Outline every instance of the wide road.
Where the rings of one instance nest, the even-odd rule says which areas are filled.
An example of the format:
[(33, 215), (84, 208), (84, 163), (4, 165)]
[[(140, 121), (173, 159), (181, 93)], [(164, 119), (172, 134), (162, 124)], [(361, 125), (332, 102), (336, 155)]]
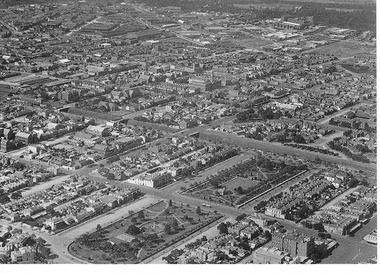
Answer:
[(283, 145), (279, 143), (259, 141), (257, 140), (240, 137), (236, 135), (218, 131), (210, 130), (201, 130), (200, 138), (208, 140), (217, 140), (229, 144), (238, 145), (242, 147), (251, 148), (270, 152), (279, 154), (283, 154), (292, 155), (309, 160), (315, 160), (317, 155), (321, 160), (330, 162), (336, 164), (345, 166), (360, 170), (376, 173), (377, 170), (375, 165), (363, 163), (351, 160), (346, 160), (335, 156), (314, 152), (299, 149)]
[[(139, 186), (125, 182), (113, 181), (93, 176), (89, 173), (93, 168), (88, 167), (75, 172), (81, 174), (87, 174), (91, 178), (102, 181), (107, 181), (111, 184), (121, 187), (137, 187), (142, 191), (146, 193), (147, 197), (136, 202), (90, 220), (61, 233), (53, 236), (26, 228), (23, 229), (42, 237), (50, 244), (53, 252), (60, 257), (53, 262), (60, 263), (78, 263), (83, 261), (72, 257), (67, 251), (67, 247), (75, 238), (84, 233), (89, 232), (94, 230), (97, 224), (104, 226), (110, 223), (118, 220), (122, 217), (127, 215), (129, 210), (137, 210), (147, 206), (154, 200), (159, 199), (170, 199), (177, 202), (194, 206), (200, 205), (202, 200), (177, 193), (181, 186), (187, 185), (184, 180), (176, 183), (163, 189), (155, 189), (143, 186)], [(367, 258), (376, 252), (376, 248), (363, 241), (362, 238), (376, 227), (376, 216), (371, 222), (357, 232), (354, 237), (336, 237), (340, 245), (334, 252), (332, 256), (323, 261), (323, 263), (348, 262), (356, 262)], [(308, 159), (315, 159), (316, 154), (286, 147), (280, 145), (247, 139), (242, 144), (242, 138), (221, 132), (214, 132), (214, 134), (221, 136), (223, 141), (235, 145), (241, 145), (250, 147), (250, 144), (254, 144), (254, 148), (273, 152), (299, 156)], [(207, 201), (213, 207), (210, 209), (215, 210), (224, 215), (233, 218), (243, 213), (249, 214), (252, 213), (252, 207), (244, 209), (239, 209), (228, 206)], [(214, 173), (248, 157), (250, 153), (245, 153), (229, 160), (200, 173), (202, 177), (197, 177), (197, 180), (202, 180), (208, 174)], [(279, 220), (287, 229), (291, 230), (295, 228), (301, 232), (311, 235), (317, 235), (316, 231), (300, 227), (292, 222), (284, 220)], [(206, 125), (176, 133), (174, 135), (189, 134), (197, 132), (203, 132), (212, 125)], [(372, 165), (364, 165), (359, 163), (350, 162), (346, 165), (362, 168), (364, 170), (374, 171)], [(226, 117), (213, 123), (214, 125), (223, 123), (232, 120), (234, 117)], [(342, 164), (340, 158), (332, 157), (333, 160), (329, 159), (333, 163), (336, 158), (340, 161), (336, 162)], [(0, 220), (4, 225), (8, 225), (4, 220)], [(323, 160), (326, 155), (322, 155), (319, 157)], [(12, 226), (19, 226), (19, 224), (15, 224)]]
[[(338, 242), (338, 247), (333, 250), (331, 255), (321, 261), (322, 264), (352, 264), (365, 261), (377, 255), (377, 249), (376, 245), (369, 244), (363, 240), (364, 237), (375, 229), (377, 228), (377, 215), (375, 214), (369, 222), (361, 228), (352, 236), (343, 236), (332, 234), (332, 238)], [(312, 236), (317, 237), (318, 231), (305, 228), (300, 224), (296, 224), (290, 221), (267, 216), (267, 218), (277, 220), (283, 225), (286, 230), (290, 231), (295, 230), (300, 233), (305, 234)]]
[[(307, 145), (318, 147), (329, 150), (333, 150), (327, 144), (335, 138), (338, 138), (343, 136), (343, 131), (337, 131), (333, 133), (326, 136), (322, 137), (318, 139), (313, 143)], [(334, 150), (335, 153), (338, 153), (340, 158), (347, 160), (349, 160), (349, 158), (343, 153), (339, 151)]]
[(196, 183), (204, 181), (206, 178), (210, 176), (215, 174), (220, 171), (233, 166), (234, 165), (250, 158), (253, 157), (253, 154), (247, 153), (243, 153), (241, 154), (233, 157), (226, 160), (206, 169), (203, 171), (199, 172), (199, 175), (193, 178), (190, 178), (185, 180), (181, 180), (175, 183), (164, 188), (162, 189), (168, 192), (173, 193), (179, 191), (181, 187), (187, 187), (192, 183)]
[[(150, 188), (150, 187), (132, 184), (125, 181), (123, 182), (96, 177), (92, 175), (89, 175), (90, 179), (101, 181), (107, 181), (111, 185), (123, 188), (123, 187), (132, 188), (139, 188), (143, 192), (149, 195), (159, 198), (163, 199), (176, 201), (180, 203), (187, 204), (197, 207), (202, 204), (202, 200), (188, 196), (183, 195), (163, 189)], [(212, 210), (216, 210), (221, 213), (234, 216), (237, 216), (243, 213), (245, 211), (236, 208), (219, 204), (213, 203), (207, 200), (207, 203), (212, 205)], [(246, 213), (250, 213), (250, 211), (246, 210)]]
[(377, 228), (377, 215), (374, 216), (369, 223), (365, 225), (355, 233), (353, 237), (347, 236), (338, 236), (332, 235), (332, 237), (338, 241), (339, 245), (334, 251), (333, 249), (332, 255), (323, 260), (322, 259), (322, 264), (352, 264), (361, 262), (366, 261), (371, 258), (377, 256), (377, 246), (370, 244), (363, 240), (364, 237), (375, 229)]
[[(191, 183), (204, 181), (203, 180), (207, 177), (220, 171), (230, 167), (240, 162), (255, 156), (255, 153), (251, 152), (245, 152), (217, 164), (203, 171), (201, 171), (197, 177), (190, 179), (183, 179), (176, 182), (161, 189), (157, 189), (128, 183), (128, 180), (123, 181), (111, 180), (105, 178), (99, 175), (91, 173), (86, 174), (90, 179), (102, 182), (107, 182), (112, 185), (122, 188), (139, 188), (141, 191), (150, 195), (164, 199), (171, 199), (179, 202), (196, 206), (200, 205), (203, 200), (194, 197), (182, 195), (178, 193), (181, 187), (187, 187)], [(232, 207), (223, 205), (209, 201), (207, 201), (207, 204), (211, 204), (213, 209), (227, 214), (236, 216), (244, 212), (248, 214), (252, 212), (251, 208), (244, 210), (246, 211)]]

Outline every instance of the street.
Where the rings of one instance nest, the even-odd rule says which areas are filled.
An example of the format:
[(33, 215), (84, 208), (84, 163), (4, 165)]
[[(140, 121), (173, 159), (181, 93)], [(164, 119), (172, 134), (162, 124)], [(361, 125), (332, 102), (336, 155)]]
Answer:
[(374, 215), (370, 222), (366, 224), (355, 233), (353, 237), (347, 236), (338, 236), (332, 235), (332, 237), (338, 241), (339, 245), (332, 253), (330, 256), (322, 260), (322, 264), (350, 264), (362, 262), (367, 260), (373, 257), (377, 256), (377, 245), (372, 245), (363, 240), (363, 236), (364, 237), (375, 229), (377, 228), (377, 215)]
[(363, 170), (374, 173), (376, 170), (376, 166), (372, 164), (368, 164), (355, 161), (342, 159), (338, 157), (315, 152), (308, 151), (295, 148), (283, 145), (279, 143), (259, 141), (253, 139), (243, 138), (236, 135), (218, 131), (209, 130), (207, 131), (203, 130), (199, 138), (208, 140), (211, 139), (215, 140), (219, 140), (224, 143), (230, 144), (239, 145), (243, 147), (256, 149), (275, 153), (280, 154), (292, 155), (309, 160), (314, 160), (318, 156), (321, 160), (330, 162), (335, 164), (342, 165), (356, 169)]
[[(91, 174), (92, 170), (97, 168), (98, 164), (105, 163), (107, 159), (99, 161), (96, 166), (85, 167), (71, 174), (84, 174), (97, 181), (108, 181), (109, 184), (123, 188), (139, 188), (142, 192), (147, 193), (145, 197), (137, 201), (94, 218), (53, 236), (21, 226), (19, 223), (12, 226), (21, 228), (46, 240), (51, 247), (52, 252), (59, 256), (53, 263), (87, 263), (70, 255), (67, 251), (69, 244), (80, 235), (94, 230), (98, 224), (105, 226), (128, 215), (128, 210), (138, 210), (160, 199), (171, 200), (196, 207), (203, 201), (200, 199), (179, 194), (180, 188), (192, 182), (198, 182), (217, 172), (244, 160), (254, 156), (255, 152), (245, 152), (209, 168), (203, 171), (193, 180), (181, 180), (160, 190), (148, 187), (107, 179)], [(332, 237), (338, 240), (339, 246), (330, 257), (326, 258), (322, 263), (331, 263), (358, 262), (376, 255), (376, 246), (372, 246), (364, 241), (363, 237), (376, 228), (376, 217), (357, 232), (354, 237)], [(287, 154), (314, 159), (316, 154), (287, 147), (273, 143), (258, 142), (249, 139), (243, 141), (243, 145), (250, 147), (251, 143), (255, 149)], [(251, 203), (245, 207), (240, 209), (207, 201), (212, 208), (232, 220), (243, 213), (250, 214), (254, 211)], [(174, 135), (187, 135), (198, 132), (204, 132), (212, 126), (219, 125), (231, 121), (234, 117), (224, 117), (208, 125), (204, 125), (175, 133)], [(33, 187), (24, 192), (22, 196), (27, 196), (44, 190), (67, 179), (71, 175), (65, 175)], [(162, 256), (166, 255), (172, 248), (184, 246), (187, 242), (196, 240), (193, 236), (185, 239), (159, 253), (143, 263), (159, 263)], [(287, 220), (279, 220), (287, 230), (296, 229), (300, 232), (316, 236), (317, 231), (304, 228)], [(242, 138), (220, 132), (212, 132), (223, 137), (223, 141), (236, 145), (242, 143)], [(317, 171), (312, 170), (288, 182), (283, 186), (275, 190), (275, 194)], [(194, 234), (198, 237), (204, 235), (211, 236), (215, 234), (216, 222)], [(346, 160), (348, 166), (358, 167), (365, 170), (374, 171), (372, 166)], [(320, 155), (321, 159), (327, 158), (333, 162), (338, 159), (339, 163), (344, 160), (326, 155)], [(159, 142), (160, 139), (153, 142), (139, 146), (139, 148)], [(268, 198), (272, 193), (263, 196), (255, 202)], [(9, 225), (5, 220), (0, 220), (0, 224)]]

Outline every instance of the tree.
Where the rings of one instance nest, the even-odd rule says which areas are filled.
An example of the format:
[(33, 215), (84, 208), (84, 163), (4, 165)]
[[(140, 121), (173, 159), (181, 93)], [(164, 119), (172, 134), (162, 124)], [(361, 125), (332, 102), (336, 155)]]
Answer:
[(202, 242), (206, 242), (207, 241), (207, 237), (204, 235), (201, 239)]
[(36, 240), (37, 244), (40, 245), (44, 245), (46, 242), (46, 240), (42, 239), (44, 238), (38, 237)]
[(20, 192), (13, 192), (11, 195), (11, 199), (18, 199), (22, 198), (22, 196)]
[(228, 258), (228, 255), (223, 252), (219, 250), (215, 252), (217, 253), (216, 254), (217, 260), (223, 261), (228, 260), (229, 256)]
[(323, 161), (317, 156), (315, 157), (315, 161), (318, 165), (319, 164)]
[(141, 232), (140, 228), (138, 228), (138, 227), (134, 225), (130, 225), (126, 231), (126, 233), (127, 233), (134, 236), (140, 234)]
[(237, 216), (235, 220), (238, 222), (239, 222), (245, 218), (246, 216), (246, 214), (244, 213), (242, 214), (238, 216)]
[(9, 202), (10, 200), (8, 196), (6, 195), (0, 195), (0, 204), (4, 204)]
[(138, 214), (138, 218), (144, 220), (145, 219), (144, 212), (143, 211), (139, 211)]
[(357, 186), (358, 184), (358, 180), (355, 178), (353, 178), (349, 181), (348, 186), (351, 188), (353, 188)]
[(170, 224), (166, 223), (168, 224), (165, 224), (164, 228), (164, 232), (167, 234), (170, 234), (172, 232), (172, 228), (171, 228)]
[(245, 250), (251, 250), (251, 248), (249, 244), (249, 240), (247, 236), (243, 236), (245, 237), (241, 238), (241, 240), (239, 244), (239, 246)]
[(269, 240), (272, 238), (270, 237), (272, 237), (270, 232), (266, 230), (264, 233), (264, 237)]
[(172, 200), (169, 200), (169, 207), (172, 207), (173, 205)]
[(178, 229), (178, 221), (175, 219), (173, 219), (173, 221), (171, 225), (172, 228), (175, 233)]
[(298, 134), (294, 136), (293, 141), (297, 143), (306, 143), (306, 141), (302, 135)]
[(78, 238), (78, 241), (82, 244), (86, 245), (86, 246), (88, 245), (91, 238), (91, 237), (89, 233), (86, 233), (82, 235)]
[(235, 190), (239, 195), (240, 193), (240, 195), (244, 193), (244, 191), (242, 187), (243, 186), (237, 186), (239, 187), (235, 188)]
[(230, 254), (234, 256), (237, 256), (238, 255), (238, 251), (236, 250), (230, 250), (229, 253)]
[(50, 206), (46, 207), (46, 209), (45, 209), (48, 214), (50, 215), (54, 215), (56, 213), (53, 206), (52, 205), (48, 205)]
[(200, 206), (197, 206), (196, 211), (196, 212), (199, 216), (202, 212)]
[(343, 131), (343, 136), (348, 137), (350, 137), (353, 133), (354, 132), (350, 129), (351, 130), (348, 130), (344, 132)]
[(136, 248), (138, 248), (141, 244), (141, 242), (136, 238), (135, 238), (130, 242), (131, 246), (132, 246)]
[(223, 222), (221, 223), (217, 226), (218, 231), (219, 229), (219, 234), (228, 234), (228, 229), (227, 225)]
[(96, 229), (96, 231), (100, 231), (102, 228), (100, 224), (97, 224)]
[(13, 162), (13, 167), (17, 170), (23, 170), (25, 166), (23, 163), (19, 162), (15, 162), (14, 164)]

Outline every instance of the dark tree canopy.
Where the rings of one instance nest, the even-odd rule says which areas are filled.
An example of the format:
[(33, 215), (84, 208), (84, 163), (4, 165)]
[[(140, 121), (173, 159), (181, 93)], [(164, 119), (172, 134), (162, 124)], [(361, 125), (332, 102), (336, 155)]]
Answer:
[(228, 234), (228, 229), (227, 224), (226, 224), (223, 222), (219, 224), (217, 228), (218, 228), (220, 234)]

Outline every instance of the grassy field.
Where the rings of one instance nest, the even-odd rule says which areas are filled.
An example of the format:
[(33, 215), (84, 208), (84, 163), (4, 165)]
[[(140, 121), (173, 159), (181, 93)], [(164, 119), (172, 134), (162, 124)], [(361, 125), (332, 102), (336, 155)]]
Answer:
[(233, 43), (239, 45), (239, 46), (243, 46), (247, 48), (253, 48), (257, 49), (261, 47), (267, 45), (275, 43), (269, 40), (263, 39), (259, 37), (254, 37), (256, 38), (252, 38), (235, 40), (232, 41)]
[(161, 201), (153, 205), (146, 209), (147, 210), (151, 212), (153, 212), (157, 213), (161, 212), (167, 207), (167, 203), (165, 201)]
[(226, 187), (230, 189), (232, 189), (236, 188), (240, 186), (244, 189), (246, 189), (253, 186), (256, 186), (259, 182), (255, 180), (251, 180), (240, 177), (237, 177), (231, 180), (226, 183), (225, 184)]
[(343, 58), (348, 57), (352, 57), (360, 53), (367, 53), (374, 50), (375, 48), (371, 46), (367, 45), (365, 45), (357, 41), (347, 40), (346, 40), (319, 47), (314, 50), (308, 51), (310, 52), (324, 54), (331, 54), (339, 56)]
[(375, 74), (376, 72), (376, 68), (372, 68), (369, 66), (364, 66), (352, 64), (341, 63), (343, 64), (340, 64), (343, 68), (351, 72), (359, 74), (366, 74), (371, 73)]

